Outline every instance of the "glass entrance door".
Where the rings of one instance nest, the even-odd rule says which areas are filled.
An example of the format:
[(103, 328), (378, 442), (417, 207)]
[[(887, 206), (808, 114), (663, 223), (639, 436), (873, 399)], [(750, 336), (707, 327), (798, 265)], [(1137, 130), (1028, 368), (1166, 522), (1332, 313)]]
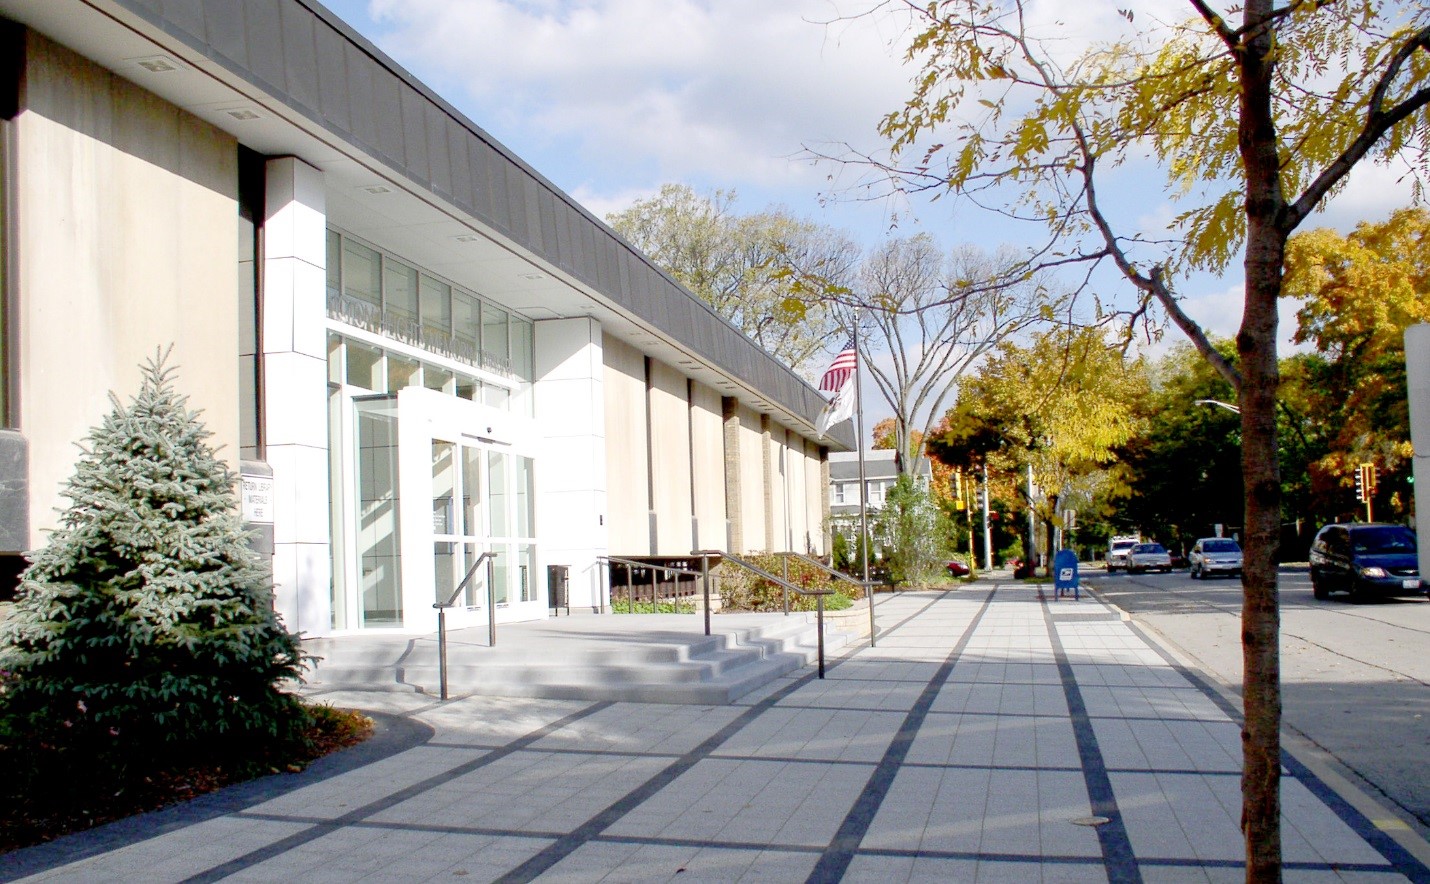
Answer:
[(400, 547), (398, 475), (398, 410), (394, 396), (355, 399), (355, 441), (357, 516), (357, 625), (363, 627), (395, 627), (403, 624), (402, 584), (399, 551)]
[[(485, 530), (483, 501), (482, 450), (476, 447), (440, 439), (431, 439), (432, 521), (435, 601), (446, 603), (461, 586), (461, 594), (453, 603), (463, 607), (477, 607), (486, 605), (487, 568), (480, 567), (466, 579), (484, 549)], [(505, 600), (498, 595), (497, 603)]]

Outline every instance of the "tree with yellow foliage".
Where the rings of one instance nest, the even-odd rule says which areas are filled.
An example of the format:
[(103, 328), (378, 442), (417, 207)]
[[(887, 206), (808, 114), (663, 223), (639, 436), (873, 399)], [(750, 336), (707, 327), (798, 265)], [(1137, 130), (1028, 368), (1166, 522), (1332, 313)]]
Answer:
[[(1102, 267), (1116, 273), (1140, 295), (1128, 316), (1135, 324), (1157, 305), (1237, 391), (1242, 427), (1242, 469), (1245, 487), (1243, 601), (1244, 726), (1243, 813), (1248, 881), (1279, 880), (1281, 874), (1279, 620), (1276, 571), (1281, 514), (1277, 432), (1277, 311), (1288, 239), (1360, 162), (1394, 159), (1407, 161), (1422, 180), (1430, 164), (1430, 11), (1422, 2), (1247, 0), (1217, 8), (1211, 0), (1189, 0), (1187, 21), (1168, 24), (1107, 3), (1067, 7), (1000, 0), (885, 0), (878, 8), (908, 16), (914, 33), (907, 58), (917, 69), (909, 101), (882, 121), (889, 157), (852, 156), (899, 190), (957, 194), (963, 206), (985, 206), (1010, 219), (1030, 221), (1046, 236), (1030, 245), (1023, 273), (1066, 267), (1091, 285)], [(1174, 283), (1189, 270), (1221, 272), (1240, 258), (1245, 299), (1234, 361), (1221, 355), (1180, 305)], [(1155, 164), (1166, 176), (1167, 196), (1181, 206), (1166, 232), (1142, 230), (1145, 205), (1121, 218), (1105, 198), (1111, 173), (1130, 164)], [(1098, 38), (1072, 49), (1077, 29)]]
[(1399, 210), (1381, 223), (1363, 222), (1346, 236), (1327, 228), (1294, 235), (1287, 244), (1284, 296), (1305, 299), (1298, 313), (1297, 343), (1313, 345), (1315, 353), (1305, 359), (1304, 395), (1308, 405), (1328, 433), (1329, 452), (1312, 465), (1318, 479), (1338, 482), (1349, 493), (1358, 464), (1373, 463), (1381, 474), (1376, 511), (1403, 514), (1409, 503), (1405, 480), (1411, 453), (1404, 344), (1404, 330), (1413, 323), (1430, 322), (1430, 212), (1418, 207)]
[[(1122, 475), (1114, 464), (1118, 451), (1142, 426), (1134, 404), (1147, 393), (1147, 373), (1140, 359), (1126, 357), (1119, 346), (1098, 329), (1063, 327), (1040, 333), (1027, 344), (1004, 343), (962, 384), (956, 406), (945, 416), (946, 431), (926, 444), (932, 456), (949, 463), (964, 463), (970, 450), (982, 452), (973, 460), (984, 461), (998, 472), (1030, 475), (1040, 494), (1026, 501), (1040, 522), (1050, 527), (1058, 519), (1059, 501), (1072, 489), (1093, 482), (1118, 482)], [(1047, 562), (1052, 562), (1052, 530), (1047, 531)]]

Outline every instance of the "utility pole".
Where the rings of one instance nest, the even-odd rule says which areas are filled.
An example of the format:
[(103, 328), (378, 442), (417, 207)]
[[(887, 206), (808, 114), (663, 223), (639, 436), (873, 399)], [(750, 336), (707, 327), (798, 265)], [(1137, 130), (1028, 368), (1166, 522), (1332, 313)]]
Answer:
[(984, 490), (983, 499), (983, 540), (985, 563), (986, 569), (992, 569), (994, 564), (991, 537), (989, 491), (987, 461), (982, 464), (982, 485)]
[(1038, 561), (1036, 522), (1036, 514), (1034, 504), (1034, 496), (1035, 488), (1033, 480), (1033, 468), (1031, 462), (1027, 466), (1028, 535), (1027, 558), (1031, 567), (1036, 568)]

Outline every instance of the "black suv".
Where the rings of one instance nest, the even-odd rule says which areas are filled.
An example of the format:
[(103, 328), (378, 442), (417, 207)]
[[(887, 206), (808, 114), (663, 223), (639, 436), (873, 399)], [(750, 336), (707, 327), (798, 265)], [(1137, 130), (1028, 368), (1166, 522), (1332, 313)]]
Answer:
[(1315, 599), (1327, 599), (1332, 591), (1346, 591), (1355, 603), (1375, 596), (1402, 596), (1420, 595), (1426, 592), (1419, 575), (1415, 532), (1401, 525), (1366, 523), (1328, 524), (1317, 533), (1310, 551), (1310, 572)]

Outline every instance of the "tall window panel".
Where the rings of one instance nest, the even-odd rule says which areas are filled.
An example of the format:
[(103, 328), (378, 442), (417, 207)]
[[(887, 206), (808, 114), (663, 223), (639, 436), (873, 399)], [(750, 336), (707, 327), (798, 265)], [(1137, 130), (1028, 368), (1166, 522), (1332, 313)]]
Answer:
[(343, 238), (342, 273), (344, 293), (349, 296), (365, 302), (380, 309), (382, 305), (382, 297), (381, 262), (379, 253), (357, 242)]

